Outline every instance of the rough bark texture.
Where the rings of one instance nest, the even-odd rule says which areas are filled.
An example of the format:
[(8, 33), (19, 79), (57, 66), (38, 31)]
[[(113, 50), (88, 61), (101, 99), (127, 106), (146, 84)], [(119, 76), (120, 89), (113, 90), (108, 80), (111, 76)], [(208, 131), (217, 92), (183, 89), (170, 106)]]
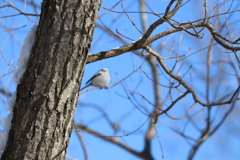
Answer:
[(77, 102), (79, 88), (84, 67), (91, 42), (100, 5), (102, 0), (45, 0), (42, 5), (42, 11), (39, 26), (26, 70), (17, 89), (17, 98), (13, 115), (12, 126), (6, 148), (1, 160), (16, 160), (37, 159), (41, 160), (60, 159), (64, 159), (69, 139), (72, 129), (74, 112)]

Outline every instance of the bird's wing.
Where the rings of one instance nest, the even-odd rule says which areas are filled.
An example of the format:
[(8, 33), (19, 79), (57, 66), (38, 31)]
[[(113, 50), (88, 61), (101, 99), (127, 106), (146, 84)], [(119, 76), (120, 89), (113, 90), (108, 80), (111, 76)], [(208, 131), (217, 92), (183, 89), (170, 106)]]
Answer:
[(96, 73), (94, 76), (89, 79), (86, 83), (87, 84), (93, 79), (98, 76), (102, 74), (100, 73)]

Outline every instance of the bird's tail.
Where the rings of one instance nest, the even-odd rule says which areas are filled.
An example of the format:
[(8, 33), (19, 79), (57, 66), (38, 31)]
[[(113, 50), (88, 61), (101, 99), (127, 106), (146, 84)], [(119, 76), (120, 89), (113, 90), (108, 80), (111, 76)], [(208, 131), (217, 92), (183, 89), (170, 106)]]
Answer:
[(87, 85), (81, 89), (79, 90), (81, 91), (90, 86), (91, 85)]

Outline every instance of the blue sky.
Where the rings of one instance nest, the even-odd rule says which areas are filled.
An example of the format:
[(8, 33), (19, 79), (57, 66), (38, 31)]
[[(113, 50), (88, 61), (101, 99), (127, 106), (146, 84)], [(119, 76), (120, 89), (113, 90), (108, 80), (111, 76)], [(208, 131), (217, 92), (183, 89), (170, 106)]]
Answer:
[[(148, 117), (140, 112), (127, 97), (128, 97), (124, 89), (120, 84), (108, 90), (94, 90), (84, 94), (79, 97), (79, 104), (76, 109), (75, 117), (75, 121), (84, 125), (107, 136), (114, 136), (112, 128), (99, 111), (99, 109), (103, 110), (112, 122), (120, 124), (120, 129), (117, 135), (124, 135), (133, 131), (140, 127), (145, 122)], [(32, 21), (23, 16), (0, 18), (0, 49), (4, 56), (0, 56), (0, 89), (4, 88), (12, 93), (15, 89), (16, 85), (13, 81), (13, 73), (4, 76), (11, 71), (4, 59), (16, 70), (20, 51), (26, 36), (31, 27), (38, 21), (38, 17), (29, 17)], [(152, 152), (155, 159), (162, 159), (162, 153), (159, 141), (160, 139), (163, 150), (164, 159), (168, 160), (177, 159), (186, 159), (189, 153), (191, 141), (187, 141), (173, 130), (172, 131), (171, 127), (182, 132), (185, 128), (185, 133), (192, 138), (198, 138), (201, 132), (191, 123), (187, 117), (180, 120), (174, 120), (164, 115), (160, 116), (156, 126), (159, 138), (155, 136), (152, 141)], [(233, 111), (215, 134), (206, 141), (200, 148), (195, 157), (196, 160), (208, 159), (215, 160), (231, 159), (232, 160), (239, 159), (240, 155), (238, 150), (240, 143), (239, 107), (237, 102)], [(233, 65), (238, 66), (232, 53), (228, 54), (228, 51), (218, 45), (213, 48), (211, 71), (212, 84), (210, 88), (209, 102), (215, 102), (226, 94), (234, 91), (238, 85), (238, 77), (224, 74), (221, 70), (226, 70), (230, 73), (234, 74), (238, 74), (238, 67), (235, 73), (231, 65), (222, 63), (213, 63), (216, 61), (233, 59)], [(134, 55), (133, 53), (126, 53), (119, 56), (87, 64), (82, 82), (82, 87), (91, 76), (101, 68), (108, 68), (112, 82), (108, 85), (112, 85), (133, 72), (142, 64), (143, 59)], [(164, 57), (167, 57), (172, 47), (173, 49), (170, 55), (174, 56), (176, 52), (180, 55), (189, 55), (208, 46), (211, 40), (211, 37), (208, 31), (204, 30), (204, 35), (203, 39), (198, 39), (183, 32), (176, 33), (171, 36), (163, 37), (152, 44), (153, 48), (156, 48), (164, 42), (164, 44), (160, 50), (156, 51)], [(206, 58), (208, 54), (207, 48), (189, 57), (181, 63), (177, 64), (176, 68), (174, 72), (183, 75), (187, 73), (184, 78), (187, 83), (193, 85), (200, 99), (206, 102), (206, 85), (205, 81), (206, 73)], [(120, 160), (124, 159), (129, 160), (137, 160), (139, 159), (118, 147), (87, 133), (81, 133), (91, 160)], [(123, 13), (109, 13), (100, 19), (97, 24), (103, 24), (111, 29), (115, 34), (117, 29), (121, 34), (134, 40), (138, 39), (142, 36)], [(154, 103), (153, 87), (152, 83), (141, 70), (143, 70), (151, 77), (151, 70), (146, 62), (143, 62), (142, 68), (124, 81), (123, 85), (133, 90), (147, 98), (150, 102)], [(179, 10), (179, 12), (172, 18), (180, 22), (188, 22), (203, 18), (204, 14), (203, 0), (192, 0)], [(108, 35), (106, 31), (96, 28), (90, 53), (93, 54), (102, 51), (106, 51), (123, 45), (114, 37)], [(148, 127), (149, 121), (133, 134), (117, 139), (121, 142), (128, 145), (134, 150), (141, 151), (144, 145), (143, 140), (145, 131)], [(220, 30), (220, 26), (228, 20), (229, 26), (233, 39), (239, 35), (238, 24), (239, 11), (231, 17), (228, 15), (218, 17), (219, 21), (212, 19), (209, 21), (218, 23), (215, 29)], [(173, 117), (177, 118), (182, 117), (193, 103), (192, 96), (189, 95), (181, 101), (177, 103), (169, 113)], [(72, 132), (67, 155), (77, 159), (83, 159), (83, 151), (75, 132)], [(196, 104), (191, 110), (189, 114), (200, 129), (205, 128), (206, 108)], [(212, 107), (212, 128), (220, 121), (226, 111), (229, 109), (230, 105)], [(228, 1), (225, 8), (221, 0), (214, 0), (208, 3), (209, 10), (209, 14), (212, 14), (214, 7), (218, 5), (220, 9), (214, 13), (222, 13), (230, 7), (232, 1)], [(169, 1), (149, 0), (148, 3), (156, 13), (163, 13)], [(152, 111), (153, 107), (139, 95), (134, 94), (133, 101), (142, 110)], [(0, 119), (5, 120), (7, 113), (7, 98), (0, 94)], [(123, 1), (125, 10), (130, 11), (139, 11), (139, 3), (135, 0)], [(102, 7), (110, 8), (119, 1), (113, 1), (103, 0), (99, 16), (107, 11)], [(169, 85), (168, 77), (159, 66), (159, 73), (160, 83), (167, 86)], [(0, 17), (16, 13), (10, 8), (0, 8)], [(133, 18), (135, 22), (142, 30), (139, 13), (129, 13), (129, 16)], [(170, 25), (164, 24), (156, 29), (152, 35), (162, 32), (171, 28)], [(169, 88), (164, 87), (160, 87), (162, 99), (166, 98), (169, 92)], [(157, 20), (156, 16), (147, 13), (148, 19), (148, 25)], [(172, 90), (172, 98), (175, 99), (183, 93), (177, 90)], [(11, 1), (14, 5), (23, 10), (24, 6), (22, 2), (16, 1)], [(169, 68), (173, 67), (175, 59), (171, 59), (165, 61)], [(25, 13), (35, 13), (32, 7), (27, 5), (25, 9)], [(25, 27), (9, 32), (5, 31), (4, 24), (8, 28), (12, 28)], [(165, 108), (171, 104), (169, 97), (162, 107)], [(221, 33), (224, 36), (228, 31), (225, 26)], [(113, 10), (122, 11), (121, 4)], [(235, 1), (232, 5), (232, 9), (240, 4)], [(220, 74), (223, 77), (219, 83)], [(125, 40), (130, 44), (132, 40)], [(1, 0), (0, 5), (4, 5)], [(185, 91), (182, 86), (181, 91)], [(192, 68), (188, 71), (190, 65)]]

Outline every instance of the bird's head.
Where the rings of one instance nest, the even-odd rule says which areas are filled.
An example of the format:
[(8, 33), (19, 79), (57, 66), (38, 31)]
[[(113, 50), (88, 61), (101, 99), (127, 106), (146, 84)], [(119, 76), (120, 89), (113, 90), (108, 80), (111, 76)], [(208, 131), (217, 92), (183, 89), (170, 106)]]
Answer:
[(108, 70), (107, 68), (103, 68), (102, 70), (101, 68), (101, 72), (106, 72), (107, 74)]

